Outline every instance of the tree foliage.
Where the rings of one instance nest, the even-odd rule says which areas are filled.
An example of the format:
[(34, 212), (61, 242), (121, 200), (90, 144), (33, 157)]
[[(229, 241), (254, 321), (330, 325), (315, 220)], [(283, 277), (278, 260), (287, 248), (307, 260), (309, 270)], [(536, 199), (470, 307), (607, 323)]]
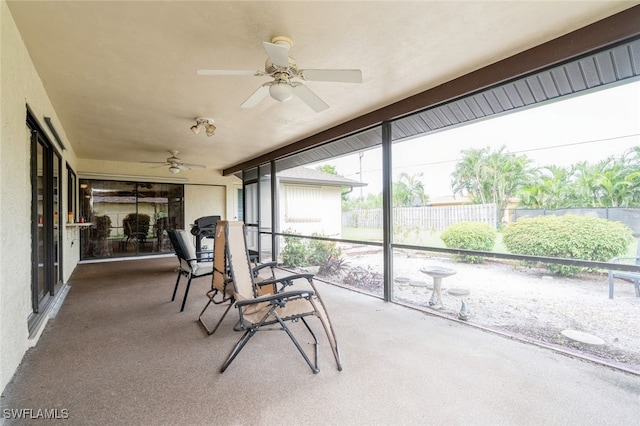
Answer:
[[(399, 175), (398, 180), (392, 183), (392, 198), (394, 207), (407, 207), (422, 206), (427, 204), (429, 197), (425, 192), (424, 184), (421, 182), (422, 173), (418, 173), (410, 175), (404, 172)], [(343, 202), (343, 210), (358, 209), (369, 209), (382, 208), (382, 192), (375, 194), (368, 194), (365, 196), (350, 198)]]
[(334, 175), (340, 176), (335, 166), (328, 164), (324, 164), (316, 167), (316, 170), (326, 173)]
[(618, 157), (612, 156), (604, 160), (591, 164), (587, 162), (578, 162), (567, 168), (555, 166), (548, 166), (537, 170), (532, 180), (522, 188), (520, 195), (521, 200), (520, 205), (526, 207), (551, 209), (577, 207), (627, 207), (640, 205), (640, 147), (636, 147), (626, 151)]
[[(335, 166), (328, 164), (324, 164), (316, 167), (316, 170), (329, 174), (342, 177), (342, 175), (338, 173), (337, 169)], [(349, 197), (348, 195), (352, 188), (347, 187), (343, 187), (341, 196), (343, 204), (347, 201)]]
[(517, 155), (506, 152), (504, 146), (493, 152), (489, 147), (462, 151), (463, 157), (456, 165), (451, 177), (454, 194), (469, 195), (474, 203), (496, 203), (499, 209), (505, 208), (510, 198), (519, 198), (521, 207), (553, 209), (577, 207), (628, 207), (640, 205), (640, 147), (635, 147), (626, 151), (618, 157), (612, 156), (595, 163), (577, 162), (569, 167), (551, 165), (535, 169), (531, 167), (531, 161), (524, 155)]
[(369, 193), (365, 196), (358, 196), (353, 198), (349, 198), (345, 201), (343, 201), (342, 208), (343, 210), (364, 209), (364, 210), (382, 208), (382, 193), (374, 194)]
[(530, 160), (524, 155), (517, 155), (507, 152), (504, 145), (495, 151), (489, 148), (462, 150), (463, 157), (456, 165), (452, 177), (452, 188), (455, 194), (471, 196), (473, 203), (495, 203), (499, 209), (504, 209), (508, 203), (509, 199), (517, 195), (524, 186), (530, 181), (533, 171), (530, 165)]
[(422, 172), (411, 175), (404, 172), (399, 175), (398, 181), (392, 183), (393, 203), (394, 207), (411, 207), (427, 205), (428, 200), (428, 196), (425, 192), (424, 185), (420, 179), (423, 175)]

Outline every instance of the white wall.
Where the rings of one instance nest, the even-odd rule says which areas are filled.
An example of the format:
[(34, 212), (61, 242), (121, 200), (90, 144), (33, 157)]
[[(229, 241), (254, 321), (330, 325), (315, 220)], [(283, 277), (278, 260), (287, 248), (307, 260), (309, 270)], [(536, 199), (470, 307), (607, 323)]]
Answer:
[[(4, 388), (14, 373), (27, 349), (37, 341), (38, 335), (29, 338), (27, 320), (31, 312), (31, 236), (30, 136), (26, 124), (26, 103), (30, 107), (36, 118), (44, 125), (43, 116), (50, 116), (63, 142), (67, 138), (21, 38), (5, 1), (0, 1), (0, 115), (1, 119), (0, 140), (0, 238), (0, 390)], [(65, 227), (63, 231), (64, 274), (63, 279), (67, 280), (79, 259), (78, 245), (74, 242), (72, 248), (73, 237)], [(66, 162), (75, 169), (77, 160), (71, 147), (67, 146), (68, 150), (61, 153), (63, 159), (61, 177), (65, 188), (61, 195), (62, 211), (66, 211)]]

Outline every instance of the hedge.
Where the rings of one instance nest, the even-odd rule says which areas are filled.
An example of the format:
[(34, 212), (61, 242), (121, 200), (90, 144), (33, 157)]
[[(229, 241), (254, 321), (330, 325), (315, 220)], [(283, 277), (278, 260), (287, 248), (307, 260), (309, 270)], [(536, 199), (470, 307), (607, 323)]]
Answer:
[[(472, 222), (459, 222), (448, 227), (441, 233), (441, 238), (448, 248), (453, 248), (473, 250), (492, 251), (497, 237), (497, 231), (486, 223)], [(469, 263), (482, 263), (485, 258), (481, 256), (463, 255), (455, 255), (454, 258)]]
[[(625, 254), (633, 238), (631, 229), (624, 224), (594, 217), (571, 215), (556, 216), (548, 215), (529, 218), (522, 218), (506, 227), (503, 231), (503, 243), (509, 252), (516, 254), (597, 261), (608, 261), (614, 257)], [(551, 272), (563, 275), (571, 275), (583, 269), (575, 266), (552, 264), (546, 266)]]

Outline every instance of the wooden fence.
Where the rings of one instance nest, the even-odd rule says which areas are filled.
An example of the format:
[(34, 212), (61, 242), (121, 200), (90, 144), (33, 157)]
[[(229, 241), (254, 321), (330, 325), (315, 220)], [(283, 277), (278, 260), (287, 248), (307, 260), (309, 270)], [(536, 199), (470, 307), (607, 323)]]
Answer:
[[(413, 227), (435, 231), (441, 231), (453, 224), (464, 221), (468, 221), (486, 223), (496, 229), (497, 208), (495, 204), (480, 204), (476, 205), (466, 205), (435, 207), (405, 207), (393, 209), (393, 226)], [(342, 212), (342, 226), (360, 228), (382, 228), (382, 209), (356, 209)]]

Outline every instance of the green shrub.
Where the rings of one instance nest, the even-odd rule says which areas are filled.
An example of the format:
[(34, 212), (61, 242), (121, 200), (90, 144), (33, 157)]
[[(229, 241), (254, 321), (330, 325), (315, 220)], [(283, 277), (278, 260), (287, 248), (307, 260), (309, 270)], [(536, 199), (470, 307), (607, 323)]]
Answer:
[[(490, 251), (493, 249), (497, 236), (497, 231), (487, 224), (476, 222), (460, 222), (446, 228), (441, 234), (441, 238), (448, 248), (452, 248), (473, 250)], [(480, 263), (484, 261), (484, 256), (460, 255), (455, 255), (454, 258), (469, 263)]]
[(151, 217), (147, 214), (141, 213), (128, 213), (123, 220), (124, 234), (129, 237), (140, 236), (146, 237), (149, 231)]
[[(633, 239), (631, 230), (625, 225), (621, 223), (593, 217), (571, 215), (555, 216), (550, 215), (530, 218), (522, 218), (506, 227), (503, 232), (503, 242), (509, 253), (597, 261), (607, 261), (614, 257), (625, 254), (629, 245)], [(563, 275), (571, 275), (585, 268), (566, 265), (548, 264), (547, 267), (549, 271)]]
[[(339, 248), (335, 242), (311, 239), (305, 239), (301, 237), (293, 237), (289, 236), (284, 238), (285, 246), (282, 251), (282, 256), (283, 264), (292, 267), (302, 267), (311, 265), (320, 266), (332, 261), (339, 259), (341, 252)], [(285, 231), (285, 233), (291, 234), (293, 231)], [(322, 236), (315, 233), (314, 236)]]
[(341, 251), (335, 242), (319, 240), (309, 240), (308, 243), (307, 259), (310, 265), (320, 265), (328, 259), (339, 258)]
[(286, 236), (284, 240), (285, 245), (281, 253), (283, 262), (284, 265), (294, 267), (302, 267), (308, 265), (305, 241), (302, 238)]

